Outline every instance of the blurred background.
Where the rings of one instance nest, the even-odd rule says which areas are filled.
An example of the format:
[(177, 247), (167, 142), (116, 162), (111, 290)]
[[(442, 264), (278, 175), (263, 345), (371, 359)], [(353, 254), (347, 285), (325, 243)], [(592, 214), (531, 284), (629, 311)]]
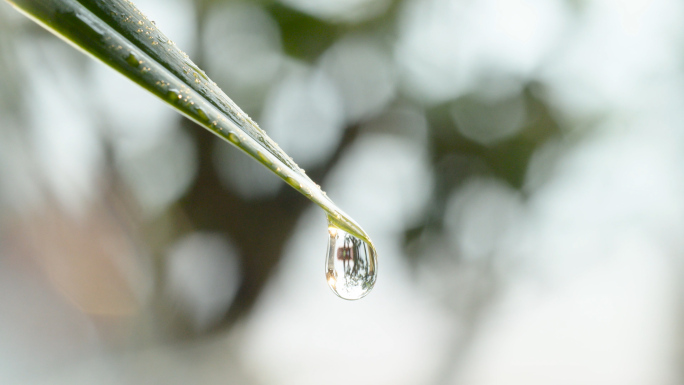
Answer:
[(684, 319), (682, 275), (684, 256), (684, 3), (677, 0), (284, 0), (276, 1), (138, 0), (136, 4), (236, 102), (371, 235), (379, 252), (379, 279), (374, 291), (362, 301), (344, 302), (329, 292), (323, 274), (328, 229), (324, 213), (247, 156), (185, 119), (107, 67), (83, 55), (0, 2), (0, 384), (233, 384), (260, 385), (355, 384), (484, 385), (515, 384), (681, 384), (684, 380)]

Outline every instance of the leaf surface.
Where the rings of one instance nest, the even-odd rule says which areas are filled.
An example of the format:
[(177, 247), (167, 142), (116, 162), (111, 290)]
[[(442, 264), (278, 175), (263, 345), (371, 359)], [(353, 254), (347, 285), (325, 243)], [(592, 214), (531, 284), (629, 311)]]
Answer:
[(184, 115), (247, 153), (327, 212), (329, 219), (337, 226), (370, 243), (369, 237), (354, 220), (338, 208), (327, 196), (283, 150), (272, 140), (200, 69), (169, 39), (144, 15), (128, 0), (7, 0), (20, 11), (56, 35), (62, 38), (77, 48), (98, 59), (138, 84), (170, 105)]

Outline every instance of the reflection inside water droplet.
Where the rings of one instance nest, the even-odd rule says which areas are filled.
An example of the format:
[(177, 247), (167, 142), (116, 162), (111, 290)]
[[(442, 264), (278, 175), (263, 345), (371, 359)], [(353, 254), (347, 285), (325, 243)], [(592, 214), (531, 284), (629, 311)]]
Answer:
[(349, 300), (359, 299), (367, 295), (372, 289), (375, 283), (377, 275), (377, 254), (375, 248), (370, 244), (352, 235), (336, 226), (332, 220), (328, 218), (329, 241), (326, 262), (326, 277), (328, 285), (339, 297)]

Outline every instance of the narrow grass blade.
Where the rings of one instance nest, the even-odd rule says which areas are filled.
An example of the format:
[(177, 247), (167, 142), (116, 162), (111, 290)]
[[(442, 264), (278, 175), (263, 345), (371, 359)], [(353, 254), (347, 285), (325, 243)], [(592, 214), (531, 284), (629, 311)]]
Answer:
[(222, 91), (195, 64), (144, 15), (128, 0), (7, 0), (21, 12), (58, 36), (121, 73), (164, 101), (189, 118), (247, 153), (327, 212), (329, 217), (337, 226), (370, 243), (369, 237), (353, 219), (340, 210), (314, 182)]

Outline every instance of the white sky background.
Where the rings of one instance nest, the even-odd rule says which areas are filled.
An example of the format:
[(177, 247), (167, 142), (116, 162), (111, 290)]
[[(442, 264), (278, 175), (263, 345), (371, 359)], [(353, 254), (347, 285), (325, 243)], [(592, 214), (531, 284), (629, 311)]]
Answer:
[[(321, 149), (335, 144), (343, 121), (372, 118), (397, 91), (428, 105), (481, 89), (485, 75), (508, 80), (490, 91), (494, 96), (515, 94), (523, 80), (540, 80), (571, 141), (551, 143), (534, 156), (526, 184), (527, 201), (495, 183), (475, 181), (454, 194), (449, 206), (449, 232), (481, 243), (467, 245), (465, 258), (480, 259), (483, 250), (500, 256), (506, 288), (485, 317), (463, 362), (447, 372), (447, 383), (481, 385), (541, 384), (670, 385), (679, 380), (679, 269), (684, 229), (684, 91), (681, 73), (684, 7), (678, 0), (583, 0), (577, 14), (562, 0), (409, 0), (402, 5), (398, 37), (392, 52), (384, 52), (362, 36), (343, 40), (326, 53), (322, 62), (305, 65), (283, 58), (276, 32), (236, 28), (237, 33), (261, 42), (259, 47), (241, 46), (244, 55), (267, 59), (269, 77), (284, 75), (274, 88), (264, 91), (267, 107), (263, 113), (281, 133), (296, 130), (278, 114), (303, 109), (300, 94), (319, 93), (318, 121), (329, 122), (326, 136), (309, 138)], [(304, 215), (287, 247), (283, 265), (249, 318), (223, 340), (188, 346), (158, 347), (121, 358), (97, 350), (98, 340), (88, 320), (64, 321), (84, 325), (87, 353), (96, 358), (78, 359), (72, 369), (34, 383), (91, 383), (93, 377), (134, 384), (151, 377), (170, 383), (189, 383), (200, 377), (204, 383), (311, 384), (423, 384), (439, 369), (454, 337), (462, 330), (458, 320), (435, 295), (425, 275), (413, 277), (401, 254), (400, 233), (427, 201), (431, 180), (422, 137), (426, 124), (420, 112), (411, 110), (403, 121), (415, 138), (364, 134), (323, 184), (330, 196), (363, 225), (375, 241), (380, 254), (378, 287), (365, 299), (354, 303), (338, 300), (325, 285), (323, 267), (326, 237), (325, 217), (315, 208)], [(101, 152), (87, 126), (87, 117), (70, 121), (54, 109), (35, 119), (36, 129), (62, 120), (67, 140), (37, 140), (33, 144), (51, 159), (40, 163), (58, 197), (68, 206), (89, 196)], [(194, 169), (189, 139), (179, 134), (164, 142), (147, 130), (116, 131), (123, 170), (127, 161), (143, 155), (165, 165), (162, 148), (178, 148), (175, 182), (139, 184), (138, 199), (156, 195), (154, 185), (175, 187), (164, 200), (148, 204), (149, 213), (159, 212), (182, 192)], [(32, 346), (23, 343), (13, 319), (0, 317), (0, 359), (0, 379), (9, 378), (19, 384), (31, 383), (24, 377), (13, 377), (13, 367), (51, 361), (52, 347), (31, 358)], [(386, 7), (383, 0), (348, 0), (327, 8), (317, 1), (287, 0), (288, 5), (330, 20), (364, 20)], [(165, 7), (148, 0), (142, 6), (180, 47), (191, 28), (178, 16), (191, 9), (181, 0)], [(348, 79), (358, 73), (335, 65), (360, 52), (375, 67), (372, 75), (383, 84), (365, 105), (355, 98), (363, 96)], [(149, 119), (170, 120), (173, 116), (131, 89), (119, 91)], [(1, 302), (17, 307), (11, 279), (0, 280)], [(94, 71), (97, 84), (115, 87), (121, 79)], [(473, 221), (467, 208), (475, 203), (491, 208)], [(602, 123), (580, 138), (579, 132), (600, 115)], [(291, 146), (295, 160), (305, 151), (304, 140)], [(489, 225), (505, 209), (511, 223)], [(213, 318), (218, 310), (206, 308), (198, 324)], [(132, 182), (146, 179), (143, 169), (129, 175)], [(39, 99), (52, 98), (55, 90), (44, 86)], [(45, 70), (35, 82), (60, 76)], [(446, 270), (433, 275), (443, 280), (456, 273)], [(255, 60), (226, 58), (250, 67)], [(243, 76), (247, 88), (261, 79)], [(250, 8), (266, 26), (269, 17)], [(11, 359), (24, 360), (22, 365), (7, 364)], [(225, 297), (213, 301), (227, 307)]]

